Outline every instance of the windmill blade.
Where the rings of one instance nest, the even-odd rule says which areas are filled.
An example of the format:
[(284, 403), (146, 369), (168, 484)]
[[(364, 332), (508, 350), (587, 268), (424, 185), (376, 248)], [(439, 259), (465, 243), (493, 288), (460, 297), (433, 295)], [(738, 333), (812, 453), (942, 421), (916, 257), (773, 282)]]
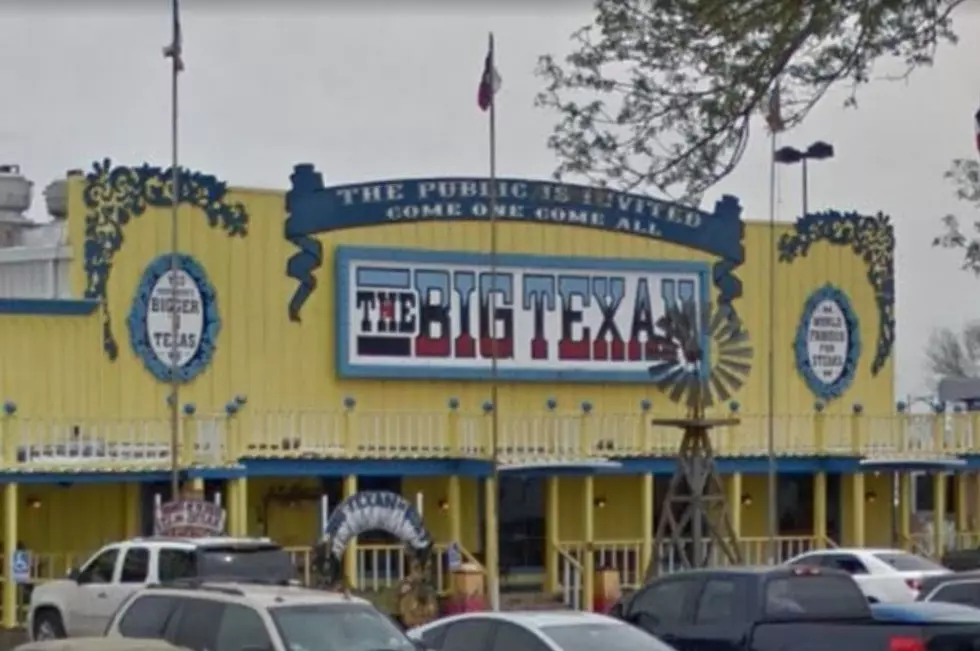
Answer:
[[(753, 351), (748, 334), (741, 320), (730, 306), (718, 309), (709, 303), (701, 304), (691, 301), (670, 303), (656, 323), (657, 330), (678, 345), (678, 358), (652, 364), (649, 369), (655, 385), (673, 402), (685, 405), (693, 411), (701, 410), (714, 404), (716, 400), (727, 401), (743, 386), (751, 370)], [(713, 350), (710, 369), (704, 365), (706, 349), (709, 345)]]

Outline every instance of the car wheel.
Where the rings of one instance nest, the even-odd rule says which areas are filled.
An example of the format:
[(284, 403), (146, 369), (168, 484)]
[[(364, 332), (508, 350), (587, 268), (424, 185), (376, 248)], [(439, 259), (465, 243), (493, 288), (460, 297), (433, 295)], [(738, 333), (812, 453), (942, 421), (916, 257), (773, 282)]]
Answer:
[(33, 636), (34, 640), (62, 639), (67, 637), (61, 616), (55, 609), (45, 609), (38, 612), (35, 616), (33, 627)]

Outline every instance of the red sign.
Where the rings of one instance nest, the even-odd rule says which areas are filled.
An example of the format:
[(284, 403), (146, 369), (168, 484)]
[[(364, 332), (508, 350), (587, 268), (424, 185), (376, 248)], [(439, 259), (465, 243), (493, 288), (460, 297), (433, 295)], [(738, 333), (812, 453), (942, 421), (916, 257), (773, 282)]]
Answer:
[(204, 500), (182, 500), (168, 502), (161, 505), (156, 514), (155, 527), (157, 535), (180, 537), (199, 537), (224, 535), (225, 529), (226, 511), (218, 505)]

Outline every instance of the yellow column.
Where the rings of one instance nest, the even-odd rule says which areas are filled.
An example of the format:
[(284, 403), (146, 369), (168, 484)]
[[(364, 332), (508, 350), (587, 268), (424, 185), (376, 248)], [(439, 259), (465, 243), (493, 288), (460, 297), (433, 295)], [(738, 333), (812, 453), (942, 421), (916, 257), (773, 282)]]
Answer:
[(123, 485), (123, 520), (124, 536), (127, 538), (135, 537), (140, 535), (140, 491), (141, 485), (136, 482), (125, 482)]
[(556, 593), (560, 591), (559, 562), (558, 548), (560, 543), (559, 532), (560, 521), (559, 502), (559, 477), (551, 476), (546, 479), (546, 517), (545, 521), (546, 531), (546, 592)]
[(641, 510), (640, 517), (641, 529), (643, 534), (640, 555), (640, 566), (638, 570), (638, 576), (645, 576), (652, 560), (654, 532), (654, 524), (653, 520), (655, 499), (654, 490), (654, 479), (652, 473), (645, 473), (642, 477), (642, 483), (640, 499)]
[(581, 605), (584, 611), (591, 611), (594, 606), (595, 584), (594, 541), (595, 536), (594, 517), (595, 506), (594, 501), (594, 478), (591, 474), (584, 478), (583, 504), (584, 544), (584, 556), (582, 564), (582, 595), (583, 601)]
[(959, 543), (959, 538), (967, 538), (966, 534), (969, 532), (969, 488), (968, 473), (963, 471), (958, 471), (955, 475), (955, 495), (956, 529)]
[(736, 472), (729, 476), (728, 483), (728, 494), (727, 499), (733, 531), (737, 539), (741, 539), (742, 509), (741, 501), (742, 487), (742, 474)]
[(485, 500), (485, 539), (484, 543), (485, 553), (485, 567), (487, 575), (487, 590), (490, 597), (491, 609), (496, 611), (500, 610), (499, 575), (499, 537), (497, 512), (498, 492), (496, 478), (491, 475), (484, 479)]
[(936, 558), (940, 558), (944, 552), (945, 546), (945, 533), (946, 491), (946, 474), (940, 471), (936, 471), (933, 476), (933, 502), (934, 554)]
[(912, 477), (911, 473), (903, 471), (899, 473), (899, 489), (898, 524), (899, 544), (900, 548), (907, 550), (911, 549), (911, 520), (913, 500)]
[(851, 474), (851, 480), (853, 489), (851, 494), (852, 502), (852, 540), (848, 546), (855, 547), (863, 547), (865, 544), (865, 488), (864, 475), (860, 473)]
[(462, 541), (461, 502), (461, 481), (459, 475), (450, 475), (448, 479), (447, 491), (449, 530), (449, 534), (450, 542), (461, 545)]
[[(356, 590), (358, 582), (358, 564), (357, 541), (355, 537), (350, 542), (345, 552), (344, 561), (344, 575), (347, 579), (351, 588)], [(357, 475), (349, 475), (344, 477), (343, 484), (343, 498), (346, 499), (357, 493)]]
[(4, 485), (3, 493), (4, 537), (3, 545), (4, 557), (4, 567), (3, 571), (4, 581), (2, 593), (2, 620), (3, 628), (10, 629), (14, 628), (18, 625), (17, 600), (17, 587), (12, 574), (13, 561), (16, 550), (16, 544), (19, 537), (18, 530), (18, 485), (14, 483)]
[(240, 520), (239, 493), (238, 487), (235, 478), (226, 480), (226, 495), (227, 502), (224, 506), (227, 514), (227, 530), (229, 535), (234, 536), (243, 536), (242, 532), (243, 526)]
[(244, 476), (232, 481), (238, 486), (237, 509), (241, 530), (241, 536), (249, 537), (249, 530), (248, 479)]
[(814, 475), (813, 484), (813, 511), (814, 527), (813, 532), (815, 539), (816, 547), (821, 550), (827, 546), (828, 533), (827, 528), (827, 476), (826, 472), (820, 471)]

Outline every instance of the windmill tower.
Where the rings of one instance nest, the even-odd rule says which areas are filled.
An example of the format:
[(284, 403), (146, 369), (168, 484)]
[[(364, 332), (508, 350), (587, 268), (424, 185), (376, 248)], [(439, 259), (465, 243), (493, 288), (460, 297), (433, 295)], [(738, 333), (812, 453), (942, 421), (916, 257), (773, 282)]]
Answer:
[(741, 563), (741, 554), (731, 520), (725, 492), (716, 464), (710, 433), (714, 427), (736, 425), (739, 421), (734, 418), (706, 418), (706, 409), (719, 401), (727, 401), (743, 383), (751, 368), (752, 351), (747, 334), (732, 308), (714, 309), (712, 305), (689, 302), (672, 305), (657, 325), (678, 348), (676, 359), (654, 365), (649, 369), (654, 382), (673, 402), (686, 405), (685, 418), (653, 419), (653, 425), (679, 428), (683, 432), (677, 456), (677, 465), (669, 484), (656, 530), (653, 555), (646, 577), (656, 576), (662, 568), (665, 552), (685, 569), (709, 566), (715, 550), (732, 563)]

